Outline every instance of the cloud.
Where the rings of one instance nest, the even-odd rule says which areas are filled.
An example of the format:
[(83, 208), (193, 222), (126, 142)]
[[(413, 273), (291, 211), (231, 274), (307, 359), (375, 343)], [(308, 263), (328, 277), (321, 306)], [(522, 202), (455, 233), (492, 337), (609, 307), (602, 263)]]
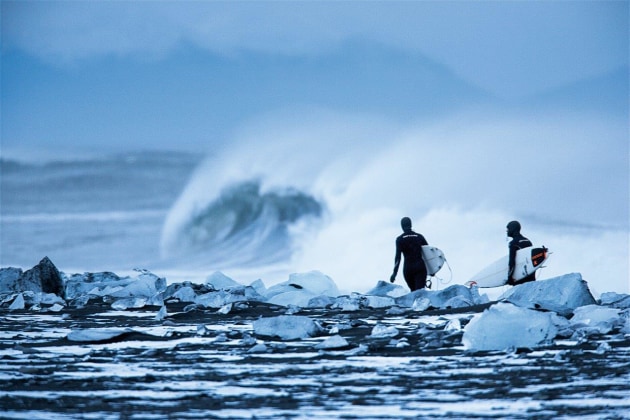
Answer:
[(18, 48), (53, 63), (73, 63), (80, 60), (111, 55), (160, 58), (183, 46), (190, 45), (218, 54), (234, 55), (256, 52), (266, 54), (301, 55), (325, 54), (342, 47), (352, 40), (362, 40), (417, 54), (424, 54), (446, 65), (463, 78), (500, 95), (516, 96), (534, 93), (577, 80), (602, 74), (628, 64), (628, 2), (441, 2), (332, 2), (14, 2), (2, 2), (4, 49)]

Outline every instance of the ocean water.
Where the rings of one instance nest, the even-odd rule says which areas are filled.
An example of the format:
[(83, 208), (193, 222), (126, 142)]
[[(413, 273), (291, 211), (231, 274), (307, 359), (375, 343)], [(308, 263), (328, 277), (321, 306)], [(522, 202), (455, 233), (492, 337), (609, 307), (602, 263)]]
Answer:
[[(136, 268), (147, 269), (172, 281), (201, 281), (218, 270), (246, 285), (260, 278), (268, 285), (287, 280), (289, 274), (317, 270), (333, 278), (342, 290), (363, 292), (391, 276), (400, 217), (411, 216), (415, 229), (446, 254), (450, 270), (443, 269), (434, 283), (436, 288), (465, 283), (480, 270), (507, 253), (505, 226), (509, 220), (520, 219), (524, 234), (537, 246), (546, 246), (553, 254), (537, 276), (540, 280), (578, 271), (592, 285), (594, 294), (610, 291), (629, 292), (627, 197), (617, 191), (627, 187), (627, 180), (609, 174), (627, 171), (627, 157), (619, 157), (618, 148), (600, 148), (591, 138), (622, 139), (625, 129), (605, 119), (568, 117), (475, 119), (472, 115), (410, 126), (363, 116), (316, 113), (306, 118), (292, 119), (295, 115), (275, 115), (244, 125), (231, 139), (209, 153), (162, 152), (152, 151), (104, 155), (94, 158), (51, 160), (35, 163), (5, 158), (1, 160), (0, 265), (30, 268), (46, 255), (65, 273), (111, 271), (122, 275)], [(514, 161), (497, 157), (516, 155), (527, 164), (527, 176), (513, 176)]]
[(127, 271), (153, 265), (160, 260), (159, 244), (162, 225), (170, 207), (181, 191), (201, 157), (183, 153), (144, 152), (60, 161), (55, 160), (35, 163), (3, 159), (1, 163), (2, 183), (0, 217), (0, 266), (31, 267), (46, 255), (63, 271), (71, 273), (89, 271)]

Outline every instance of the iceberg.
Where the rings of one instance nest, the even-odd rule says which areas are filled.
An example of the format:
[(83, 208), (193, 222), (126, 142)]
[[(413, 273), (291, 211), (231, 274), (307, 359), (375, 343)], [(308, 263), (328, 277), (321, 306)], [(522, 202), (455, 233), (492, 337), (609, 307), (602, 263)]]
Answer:
[(308, 307), (311, 300), (318, 296), (307, 290), (286, 290), (288, 291), (277, 294), (273, 296), (266, 301), (269, 303), (274, 304), (282, 306), (287, 306), (292, 305), (302, 307)]
[(166, 287), (166, 279), (157, 276), (149, 272), (144, 272), (135, 278), (127, 285), (120, 290), (109, 294), (113, 297), (118, 297), (122, 298), (131, 297), (144, 297), (151, 298), (160, 291), (164, 291)]
[(359, 310), (365, 308), (365, 297), (358, 294), (354, 293), (349, 296), (341, 296), (336, 298), (331, 308), (334, 309), (339, 309), (346, 312), (358, 311)]
[(131, 309), (143, 308), (147, 303), (147, 299), (142, 297), (130, 297), (128, 298), (118, 299), (111, 304), (112, 309), (120, 311), (124, 310)]
[(314, 347), (317, 349), (328, 350), (333, 349), (337, 349), (349, 347), (349, 342), (338, 334), (328, 338)]
[(334, 297), (339, 296), (340, 293), (334, 281), (329, 277), (318, 271), (310, 271), (312, 272), (300, 273), (294, 273), (289, 276), (289, 280), (275, 285), (266, 290), (265, 297), (270, 298), (281, 293), (292, 292), (302, 290), (312, 294), (314, 296), (322, 295)]
[(383, 296), (396, 298), (405, 295), (409, 292), (404, 287), (380, 280), (375, 287), (366, 292), (366, 295)]
[(554, 320), (554, 314), (547, 312), (542, 312), (516, 306), (510, 303), (499, 303), (492, 306), (480, 314), (475, 315), (464, 329), (462, 343), (467, 350), (481, 351), (496, 350), (504, 350), (512, 348), (535, 348), (548, 343), (556, 337), (558, 330)]
[(76, 342), (93, 343), (110, 342), (134, 331), (129, 328), (94, 328), (92, 329), (86, 329), (74, 330), (69, 333), (66, 338), (70, 341)]
[(100, 296), (110, 296), (119, 298), (140, 297), (152, 298), (159, 292), (163, 292), (166, 288), (166, 279), (158, 276), (145, 270), (140, 270), (140, 274), (136, 277), (130, 277), (120, 278), (116, 274), (108, 272), (98, 273), (87, 273), (82, 275), (76, 274), (66, 280), (65, 295), (67, 300), (75, 299), (84, 295), (88, 294)]
[(211, 292), (196, 296), (193, 302), (196, 304), (216, 309), (221, 308), (230, 303), (249, 301), (264, 301), (264, 297), (260, 295), (250, 286), (242, 286), (242, 285), (237, 288), (226, 290), (220, 290)]
[(392, 326), (387, 326), (379, 323), (374, 326), (369, 337), (370, 338), (393, 338), (399, 335), (399, 331), (396, 327)]
[(21, 310), (25, 309), (25, 302), (24, 297), (22, 293), (19, 293), (15, 298), (9, 308), (10, 311), (17, 310)]
[(206, 278), (205, 284), (212, 287), (216, 290), (226, 290), (237, 287), (242, 287), (242, 285), (219, 271), (215, 272)]
[(261, 318), (253, 322), (254, 331), (256, 335), (266, 337), (278, 338), (282, 340), (289, 340), (302, 339), (316, 336), (322, 331), (321, 327), (308, 317), (295, 315), (281, 315), (276, 317)]
[(180, 288), (175, 292), (170, 297), (177, 299), (181, 302), (194, 302), (196, 298), (197, 295), (192, 287), (188, 286), (185, 286)]
[[(458, 308), (463, 307), (476, 305), (489, 302), (487, 296), (480, 297), (476, 288), (471, 288), (461, 285), (453, 285), (443, 290), (437, 291), (432, 291), (425, 289), (417, 290), (400, 297), (396, 298), (395, 303), (401, 306), (411, 307), (415, 310), (425, 310), (431, 307), (438, 309)], [(425, 307), (424, 299), (428, 300), (429, 305)], [(419, 307), (424, 307), (424, 309), (415, 309)], [(421, 304), (416, 302), (424, 302)]]
[(620, 316), (621, 312), (619, 309), (603, 307), (598, 305), (588, 305), (577, 308), (574, 312), (574, 314), (570, 321), (571, 326), (575, 329), (582, 327), (586, 327), (590, 329), (594, 329), (601, 334), (605, 334), (610, 332), (616, 327), (623, 325), (624, 321)]
[(620, 294), (613, 292), (603, 293), (600, 297), (601, 305), (609, 306), (615, 308), (622, 309), (626, 309), (630, 308), (630, 295), (626, 294)]
[(0, 293), (4, 294), (7, 293), (13, 293), (19, 289), (18, 285), (18, 281), (22, 274), (22, 269), (13, 267), (9, 267), (5, 268), (0, 268)]
[(577, 307), (596, 304), (595, 300), (588, 288), (586, 281), (584, 281), (579, 273), (572, 273), (549, 279), (526, 283), (513, 287), (500, 297), (500, 300), (506, 301), (524, 308), (550, 310), (564, 316), (569, 316)]

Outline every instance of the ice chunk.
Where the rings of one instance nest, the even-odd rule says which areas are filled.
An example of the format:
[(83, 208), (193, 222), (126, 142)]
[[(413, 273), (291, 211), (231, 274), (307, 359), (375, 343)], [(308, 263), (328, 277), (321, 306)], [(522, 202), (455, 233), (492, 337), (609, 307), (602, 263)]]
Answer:
[(205, 284), (212, 287), (216, 290), (226, 290), (237, 287), (243, 286), (229, 277), (223, 274), (222, 272), (216, 271), (209, 276), (206, 280)]
[(262, 280), (261, 279), (257, 279), (257, 280), (251, 283), (250, 285), (255, 291), (261, 295), (265, 295), (267, 290)]
[(65, 291), (67, 299), (71, 300), (87, 294), (101, 295), (99, 292), (107, 287), (113, 287), (120, 286), (119, 290), (132, 281), (128, 278), (122, 279), (114, 273), (108, 272), (102, 272), (100, 273), (95, 273), (75, 274), (66, 279), (66, 286)]
[(223, 315), (230, 313), (233, 308), (234, 303), (228, 303), (220, 308), (217, 312), (217, 313), (221, 314), (225, 314)]
[(395, 301), (393, 297), (385, 296), (373, 296), (367, 295), (369, 296), (364, 296), (364, 301), (366, 306), (370, 308), (383, 308), (390, 307), (395, 305)]
[(466, 307), (473, 306), (473, 303), (469, 300), (461, 296), (454, 296), (446, 301), (443, 305), (444, 308), (462, 308)]
[(420, 297), (413, 301), (413, 302), (412, 306), (411, 306), (414, 311), (424, 311), (428, 309), (431, 305), (431, 301), (428, 298), (424, 297)]
[(270, 303), (283, 306), (287, 306), (292, 305), (302, 307), (307, 307), (311, 299), (317, 296), (308, 290), (292, 290), (287, 292), (276, 294), (266, 301)]
[(383, 296), (387, 296), (395, 298), (402, 296), (409, 292), (404, 287), (380, 280), (375, 287), (366, 292), (366, 295)]
[(5, 268), (0, 268), (0, 293), (10, 293), (14, 292), (18, 290), (18, 280), (22, 274), (22, 269), (13, 267), (9, 267)]
[(196, 294), (193, 288), (189, 286), (185, 286), (180, 288), (174, 293), (173, 293), (171, 297), (177, 299), (181, 302), (194, 302), (197, 295)]
[(136, 297), (142, 297), (151, 298), (166, 288), (166, 280), (151, 273), (145, 270), (139, 270), (140, 274), (136, 277), (130, 277), (120, 278), (116, 274), (107, 272), (101, 273), (87, 273), (83, 275), (74, 275), (67, 280), (66, 285), (66, 299), (74, 299), (86, 294), (91, 294), (101, 296), (111, 296), (119, 298)]
[(601, 355), (604, 354), (612, 349), (612, 348), (608, 343), (604, 342), (603, 342), (597, 347), (596, 352), (596, 353)]
[(53, 293), (42, 293), (44, 292), (37, 294), (36, 299), (37, 302), (42, 304), (51, 305), (58, 304), (63, 306), (67, 305), (64, 299), (57, 295)]
[(129, 297), (131, 298), (127, 298), (119, 299), (112, 303), (111, 307), (115, 310), (126, 310), (132, 308), (141, 308), (145, 306), (148, 300), (145, 298)]
[(336, 349), (348, 347), (349, 345), (348, 341), (339, 335), (335, 335), (328, 338), (322, 342), (316, 345), (315, 348), (320, 349)]
[(301, 339), (315, 336), (321, 331), (319, 326), (313, 320), (306, 316), (290, 315), (282, 315), (275, 317), (261, 318), (253, 322), (254, 331), (258, 336), (275, 337), (285, 340), (290, 340)]
[(230, 303), (246, 301), (262, 301), (264, 298), (257, 293), (251, 286), (241, 286), (228, 290), (221, 290), (207, 293), (202, 295), (196, 296), (194, 302), (199, 305), (212, 308), (220, 308)]
[(163, 291), (166, 287), (166, 280), (157, 276), (152, 273), (145, 271), (137, 277), (121, 290), (110, 293), (111, 296), (124, 298), (129, 297), (143, 297), (150, 298), (160, 291)]
[(599, 333), (604, 334), (609, 333), (614, 327), (623, 325), (623, 321), (620, 316), (621, 311), (619, 309), (603, 307), (598, 305), (587, 305), (576, 309), (573, 316), (570, 320), (570, 324), (575, 328), (580, 326), (584, 326), (596, 329)]
[(602, 305), (609, 306), (620, 309), (626, 309), (630, 308), (630, 295), (626, 294), (620, 294), (613, 292), (608, 292), (602, 294), (600, 298)]
[(159, 321), (161, 321), (165, 319), (168, 315), (166, 305), (162, 306), (156, 315), (155, 319)]
[(22, 293), (21, 293), (16, 296), (16, 297), (12, 303), (9, 307), (10, 312), (11, 311), (16, 310), (20, 310), (25, 309), (25, 302), (24, 297)]
[(471, 350), (504, 350), (510, 348), (519, 348), (523, 347), (534, 348), (545, 344), (554, 339), (557, 333), (557, 328), (553, 321), (552, 314), (519, 307), (509, 303), (499, 303), (486, 310), (481, 314), (475, 315), (465, 328), (462, 340), (464, 347)]
[(329, 296), (320, 295), (313, 298), (309, 300), (307, 307), (310, 308), (325, 308), (331, 306), (332, 306), (335, 301), (335, 299)]
[(399, 331), (396, 327), (388, 326), (378, 323), (373, 328), (369, 337), (370, 338), (393, 338), (399, 335)]
[(572, 273), (563, 276), (521, 284), (510, 289), (500, 299), (524, 308), (543, 309), (553, 311), (561, 315), (566, 316), (570, 315), (578, 307), (597, 303), (588, 288), (588, 286), (579, 273)]
[(253, 346), (253, 347), (248, 350), (248, 353), (265, 353), (268, 351), (268, 347), (264, 344), (266, 343), (260, 343)]
[(432, 291), (425, 289), (420, 289), (403, 296), (396, 299), (396, 304), (409, 307), (413, 307), (419, 299), (428, 299), (430, 305), (422, 310), (432, 307), (438, 309), (445, 309), (451, 307), (458, 307), (475, 305), (487, 302), (487, 297), (481, 298), (476, 289), (471, 289), (462, 285), (453, 285), (441, 291)]
[(334, 281), (329, 277), (317, 271), (313, 271), (305, 273), (297, 273), (291, 274), (288, 281), (276, 285), (268, 289), (265, 295), (268, 299), (278, 294), (292, 291), (301, 290), (309, 292), (314, 296), (323, 295), (334, 297), (339, 296), (340, 293)]
[(109, 342), (124, 335), (131, 333), (133, 330), (129, 328), (96, 328), (92, 329), (88, 329), (72, 330), (67, 336), (68, 341), (81, 342), (90, 342), (94, 343), (105, 342)]
[(57, 303), (53, 304), (48, 310), (51, 312), (60, 312), (64, 307), (64, 306)]
[(350, 296), (341, 296), (336, 298), (335, 301), (331, 307), (333, 309), (338, 309), (349, 312), (353, 311), (357, 311), (365, 307), (364, 300), (366, 299), (362, 296), (357, 294), (353, 294)]
[(444, 328), (445, 331), (459, 331), (463, 328), (461, 326), (461, 322), (458, 318), (454, 318), (449, 321)]

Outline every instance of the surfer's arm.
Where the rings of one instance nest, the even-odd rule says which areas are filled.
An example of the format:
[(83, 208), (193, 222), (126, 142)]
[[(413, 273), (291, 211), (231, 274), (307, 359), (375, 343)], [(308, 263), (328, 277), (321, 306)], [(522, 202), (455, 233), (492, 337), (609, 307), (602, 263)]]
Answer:
[(390, 282), (393, 283), (395, 280), (399, 267), (401, 260), (401, 252), (400, 247), (397, 240), (396, 244), (396, 248), (395, 263), (392, 275), (390, 278)]
[(507, 279), (510, 284), (513, 282), (512, 277), (513, 274), (515, 269), (515, 263), (517, 247), (510, 244), (509, 249), (509, 256), (508, 271), (508, 275)]

